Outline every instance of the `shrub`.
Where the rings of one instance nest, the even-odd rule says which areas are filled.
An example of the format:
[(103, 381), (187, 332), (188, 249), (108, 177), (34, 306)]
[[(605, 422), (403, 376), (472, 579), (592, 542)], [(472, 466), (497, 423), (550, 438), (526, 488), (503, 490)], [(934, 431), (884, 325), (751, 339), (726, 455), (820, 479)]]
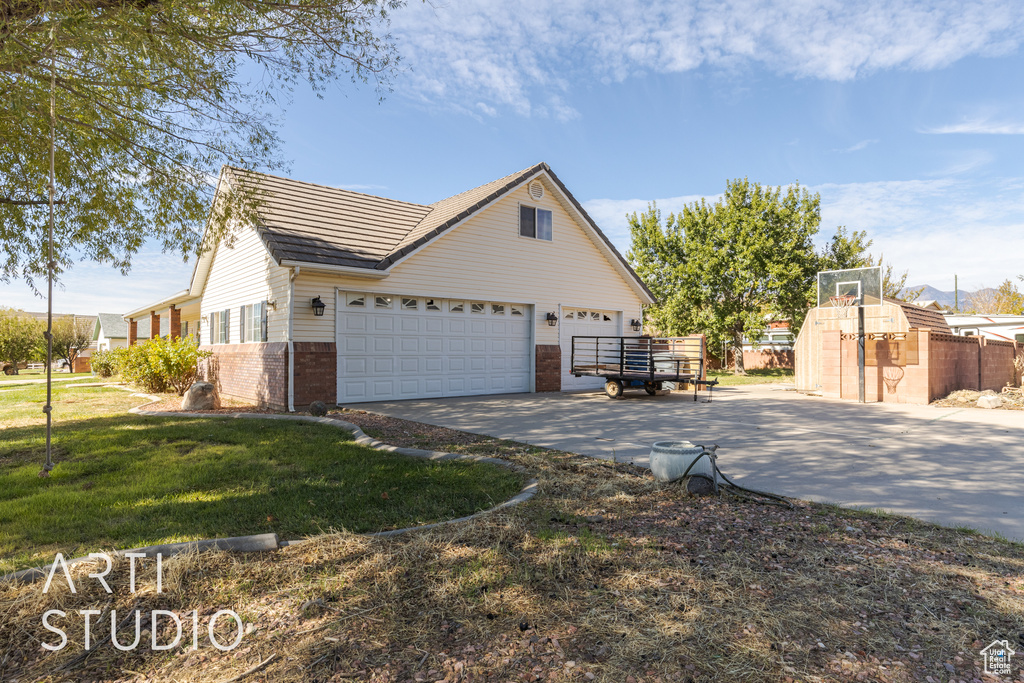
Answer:
[(175, 339), (159, 338), (148, 340), (120, 351), (125, 351), (122, 359), (117, 364), (123, 379), (129, 383), (137, 385), (151, 392), (162, 392), (171, 387), (181, 396), (199, 376), (199, 361), (210, 356), (212, 352), (199, 350), (196, 340), (191, 337)]
[(116, 370), (114, 363), (115, 359), (111, 351), (98, 350), (93, 353), (90, 359), (90, 363), (92, 371), (101, 378), (108, 378), (115, 374)]

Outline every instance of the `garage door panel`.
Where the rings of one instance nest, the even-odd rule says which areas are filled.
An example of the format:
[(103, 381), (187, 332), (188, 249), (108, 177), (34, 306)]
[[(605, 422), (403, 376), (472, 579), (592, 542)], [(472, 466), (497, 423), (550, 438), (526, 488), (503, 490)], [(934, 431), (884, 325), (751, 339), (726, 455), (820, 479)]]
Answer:
[[(529, 391), (530, 382), (530, 319), (496, 314), (489, 303), (484, 313), (452, 312), (450, 303), (443, 300), (437, 310), (410, 310), (397, 307), (402, 297), (394, 297), (397, 306), (392, 309), (349, 311), (340, 303), (338, 331), (339, 402), (352, 402)], [(343, 293), (338, 302), (346, 301)]]
[[(598, 377), (576, 377), (570, 373), (572, 357), (572, 344), (571, 340), (573, 336), (598, 336), (617, 337), (622, 336), (621, 327), (618, 322), (620, 313), (607, 311), (597, 311), (599, 319), (593, 320), (593, 311), (589, 309), (586, 319), (575, 319), (571, 321), (564, 318), (560, 324), (560, 335), (562, 374), (562, 391), (573, 390), (596, 389), (603, 387), (605, 379)], [(610, 321), (603, 320), (609, 316)], [(576, 359), (578, 363), (582, 359)]]

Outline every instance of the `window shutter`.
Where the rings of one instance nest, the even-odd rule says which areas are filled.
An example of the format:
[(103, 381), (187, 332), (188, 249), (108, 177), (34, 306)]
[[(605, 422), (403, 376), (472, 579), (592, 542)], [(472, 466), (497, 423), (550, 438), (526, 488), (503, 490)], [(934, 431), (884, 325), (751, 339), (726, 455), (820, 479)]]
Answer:
[(239, 306), (239, 316), (240, 318), (239, 331), (240, 329), (239, 342), (244, 344), (247, 340), (246, 335), (246, 306)]
[(268, 304), (267, 300), (261, 301), (261, 331), (260, 340), (264, 342), (268, 342)]
[(230, 309), (224, 309), (221, 314), (221, 326), (223, 343), (228, 344), (230, 341)]

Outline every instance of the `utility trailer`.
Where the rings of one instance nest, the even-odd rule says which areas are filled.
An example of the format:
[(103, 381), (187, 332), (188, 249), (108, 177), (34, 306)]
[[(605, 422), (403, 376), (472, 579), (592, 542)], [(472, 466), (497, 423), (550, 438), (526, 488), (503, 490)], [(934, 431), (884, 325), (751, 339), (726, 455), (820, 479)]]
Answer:
[(642, 387), (649, 395), (656, 395), (666, 382), (674, 383), (678, 389), (680, 385), (693, 385), (695, 402), (701, 385), (707, 388), (710, 402), (711, 390), (719, 381), (706, 379), (706, 361), (703, 337), (632, 337), (572, 336), (571, 373), (577, 377), (592, 376), (605, 378), (605, 392), (611, 398), (620, 398), (627, 387)]

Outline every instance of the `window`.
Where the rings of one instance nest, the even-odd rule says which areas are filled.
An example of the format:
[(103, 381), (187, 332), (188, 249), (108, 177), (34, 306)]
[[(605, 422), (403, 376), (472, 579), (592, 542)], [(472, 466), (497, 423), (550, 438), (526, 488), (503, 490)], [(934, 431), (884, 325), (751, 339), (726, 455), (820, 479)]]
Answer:
[(491, 304), (491, 313), (494, 315), (505, 315), (505, 306), (501, 304)]
[(431, 311), (440, 311), (441, 307), (437, 301), (433, 299), (428, 299), (425, 304), (426, 310)]
[(365, 307), (365, 295), (361, 294), (353, 293), (349, 293), (346, 297), (346, 302), (349, 307)]
[(258, 303), (243, 307), (242, 326), (240, 337), (243, 342), (263, 342), (267, 341), (267, 309), (266, 300)]
[(596, 321), (600, 321), (601, 319), (601, 314), (598, 312), (591, 312), (590, 317), (590, 319)]
[(188, 321), (182, 321), (180, 329), (180, 337), (184, 338), (189, 336), (189, 325)]
[(609, 316), (605, 315), (603, 315), (602, 319), (606, 322), (610, 322), (611, 320), (611, 318)]
[(552, 212), (548, 210), (522, 205), (520, 205), (520, 236), (548, 241), (552, 241)]
[(211, 343), (216, 344), (224, 344), (229, 343), (229, 332), (230, 308), (225, 310), (211, 313)]
[(418, 310), (418, 299), (412, 298), (406, 298), (402, 297), (401, 303), (402, 309), (409, 310)]
[(1015, 340), (1019, 343), (1024, 343), (1024, 334), (1015, 334)]
[(386, 296), (379, 296), (379, 295), (375, 297), (375, 308), (382, 309), (388, 309), (392, 308), (392, 297)]
[(457, 302), (453, 301), (449, 303), (449, 311), (452, 313), (463, 313), (465, 309), (464, 306), (464, 302)]
[(571, 310), (566, 310), (563, 315), (564, 319), (571, 320), (575, 318), (575, 311)]
[(588, 318), (588, 312), (586, 311), (578, 311), (577, 314), (577, 319), (580, 320), (587, 320)]
[(482, 314), (486, 312), (486, 304), (478, 302), (473, 302), (471, 305), (471, 313), (478, 314)]
[(522, 306), (510, 305), (511, 316), (524, 316), (525, 314), (524, 308)]

